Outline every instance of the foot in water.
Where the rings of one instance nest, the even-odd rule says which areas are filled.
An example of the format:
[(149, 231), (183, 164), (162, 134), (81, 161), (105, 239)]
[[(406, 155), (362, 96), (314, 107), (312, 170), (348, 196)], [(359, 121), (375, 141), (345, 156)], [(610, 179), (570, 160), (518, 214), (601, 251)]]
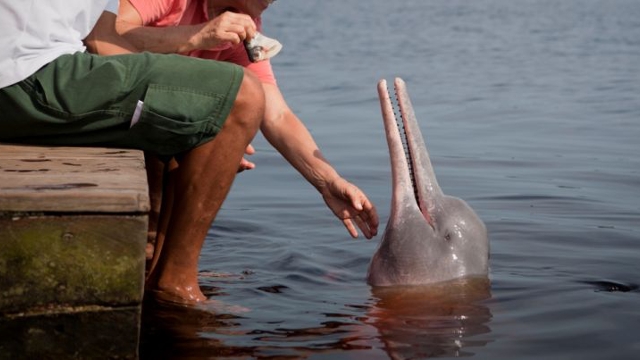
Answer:
[(216, 313), (241, 314), (249, 312), (250, 309), (237, 305), (230, 305), (218, 300), (214, 300), (210, 298), (196, 299), (191, 300), (179, 295), (174, 294), (161, 290), (145, 290), (145, 301), (152, 301), (165, 306), (174, 306), (189, 307), (198, 310)]

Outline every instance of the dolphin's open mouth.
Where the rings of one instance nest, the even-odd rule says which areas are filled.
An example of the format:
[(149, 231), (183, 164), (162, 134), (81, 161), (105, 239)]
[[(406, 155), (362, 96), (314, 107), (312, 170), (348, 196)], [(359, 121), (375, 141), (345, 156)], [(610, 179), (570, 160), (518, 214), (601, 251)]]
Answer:
[[(409, 175), (416, 203), (422, 212), (425, 213), (427, 209), (422, 209), (420, 198), (420, 194), (416, 182), (416, 174), (414, 171), (414, 165), (411, 145), (409, 139), (408, 130), (405, 126), (407, 115), (406, 111), (407, 105), (405, 102), (406, 96), (401, 92), (406, 90), (404, 89), (399, 89), (396, 85), (395, 90), (397, 106), (397, 112), (394, 106), (394, 113), (397, 114), (395, 121), (398, 128), (409, 171)], [(411, 108), (411, 104), (408, 104), (408, 107)], [(392, 106), (394, 105), (392, 101)]]
[(405, 127), (408, 115), (406, 112), (407, 107), (413, 113), (413, 109), (410, 104), (405, 103), (408, 98), (406, 95), (406, 88), (399, 89), (396, 85), (395, 89), (396, 93), (396, 99), (398, 103), (398, 110), (397, 114), (400, 116), (399, 120), (396, 116), (396, 122), (402, 143), (409, 170), (409, 177), (411, 180), (411, 185), (416, 202), (423, 214), (427, 214), (427, 209), (422, 209), (423, 202), (420, 201), (420, 193), (418, 190), (418, 186), (416, 183), (416, 174), (414, 170), (413, 151), (409, 137), (410, 130)]
[[(401, 196), (406, 201), (409, 191), (420, 211), (431, 226), (435, 226), (431, 213), (435, 206), (434, 200), (441, 192), (436, 180), (425, 144), (418, 126), (413, 108), (404, 81), (396, 78), (394, 84), (397, 107), (392, 102), (385, 80), (381, 80), (378, 87), (382, 111), (390, 152), (394, 184), (394, 195)], [(404, 190), (405, 194), (399, 194)]]

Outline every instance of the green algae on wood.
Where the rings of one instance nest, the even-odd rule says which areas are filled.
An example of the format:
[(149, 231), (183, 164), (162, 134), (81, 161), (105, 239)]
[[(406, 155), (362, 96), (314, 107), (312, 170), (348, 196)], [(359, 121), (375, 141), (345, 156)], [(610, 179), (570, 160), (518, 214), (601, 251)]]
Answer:
[(140, 303), (142, 297), (144, 268), (144, 250), (146, 238), (146, 216), (104, 215), (66, 216), (53, 216), (0, 218), (0, 294), (0, 310), (5, 313), (43, 307), (50, 307), (54, 304), (73, 306), (89, 304), (120, 306)]

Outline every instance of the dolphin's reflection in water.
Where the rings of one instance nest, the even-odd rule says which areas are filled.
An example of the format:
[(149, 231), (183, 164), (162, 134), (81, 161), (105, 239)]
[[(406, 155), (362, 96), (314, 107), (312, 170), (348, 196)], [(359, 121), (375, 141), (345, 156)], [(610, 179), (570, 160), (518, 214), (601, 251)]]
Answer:
[(476, 348), (485, 346), (491, 340), (486, 336), (478, 336), (490, 333), (491, 311), (483, 302), (491, 297), (489, 280), (483, 277), (424, 286), (372, 288), (372, 298), (368, 305), (346, 305), (343, 312), (327, 314), (318, 313), (318, 325), (304, 328), (285, 328), (277, 325), (267, 326), (263, 323), (256, 324), (251, 318), (251, 313), (234, 315), (211, 311), (146, 302), (143, 311), (143, 324), (140, 353), (142, 359), (260, 358), (302, 358), (320, 355), (342, 358), (355, 358), (388, 357), (394, 359), (415, 359), (441, 357), (474, 356)]
[(474, 352), (472, 348), (485, 346), (490, 340), (483, 339), (477, 335), (491, 333), (490, 324), (492, 316), (490, 310), (483, 302), (491, 297), (489, 279), (483, 278), (460, 279), (443, 283), (424, 286), (387, 287), (373, 288), (372, 292), (376, 302), (369, 310), (366, 322), (374, 326), (378, 330), (380, 342), (391, 359), (418, 359), (422, 358), (472, 356)]

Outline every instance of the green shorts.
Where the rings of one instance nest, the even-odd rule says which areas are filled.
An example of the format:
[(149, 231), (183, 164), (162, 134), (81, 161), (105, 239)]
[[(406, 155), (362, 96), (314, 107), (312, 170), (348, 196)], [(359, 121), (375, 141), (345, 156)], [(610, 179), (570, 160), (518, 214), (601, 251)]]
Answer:
[[(21, 82), (0, 90), (0, 141), (43, 145), (96, 146), (136, 148), (160, 155), (177, 155), (212, 139), (221, 129), (232, 108), (243, 77), (243, 68), (229, 63), (198, 59), (177, 55), (165, 55), (145, 53), (105, 57), (82, 53), (62, 56)], [(141, 110), (136, 116), (137, 122), (132, 126), (137, 105)]]

